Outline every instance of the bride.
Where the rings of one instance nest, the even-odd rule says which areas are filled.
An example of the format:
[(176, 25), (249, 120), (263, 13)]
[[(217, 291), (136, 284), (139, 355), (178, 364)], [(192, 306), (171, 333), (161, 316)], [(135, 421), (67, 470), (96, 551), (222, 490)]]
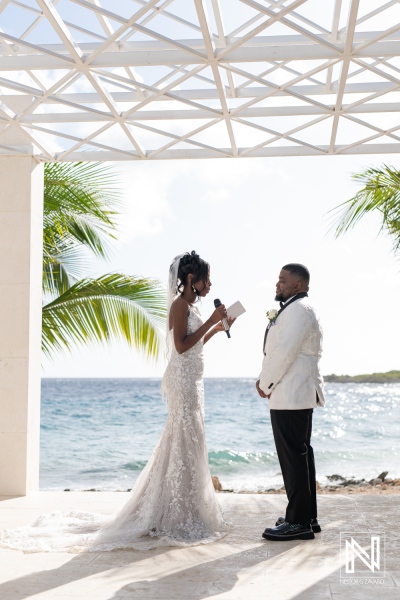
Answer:
[(221, 321), (226, 315), (225, 306), (219, 306), (203, 324), (196, 301), (209, 293), (211, 285), (209, 264), (193, 251), (176, 257), (170, 267), (168, 291), (167, 342), (169, 362), (163, 378), (162, 389), (168, 399), (168, 417), (161, 437), (146, 466), (140, 475), (127, 502), (117, 514), (111, 518), (93, 513), (73, 511), (68, 513), (57, 512), (42, 516), (31, 526), (0, 532), (0, 546), (31, 552), (40, 551), (105, 551), (119, 548), (150, 549), (159, 546), (187, 546), (212, 542), (226, 534), (229, 528), (224, 519), (214, 491), (209, 469), (204, 427), (203, 346), (213, 335), (224, 330)]

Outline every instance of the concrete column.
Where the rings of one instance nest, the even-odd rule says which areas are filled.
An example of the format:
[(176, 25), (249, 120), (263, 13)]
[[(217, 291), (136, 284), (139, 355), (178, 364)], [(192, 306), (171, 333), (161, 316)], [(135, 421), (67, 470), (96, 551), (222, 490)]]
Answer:
[(30, 156), (0, 156), (0, 495), (25, 495), (38, 489), (39, 481), (40, 386), (41, 372), (41, 338), (43, 211), (43, 164), (39, 164)]

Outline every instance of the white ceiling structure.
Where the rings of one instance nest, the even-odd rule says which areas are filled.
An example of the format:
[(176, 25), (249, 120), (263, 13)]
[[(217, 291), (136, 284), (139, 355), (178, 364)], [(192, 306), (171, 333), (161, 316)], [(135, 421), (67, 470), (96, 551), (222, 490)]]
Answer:
[(0, 153), (25, 155), (30, 152), (42, 161), (121, 160), (149, 160), (185, 158), (250, 157), (400, 152), (400, 0), (0, 0)]

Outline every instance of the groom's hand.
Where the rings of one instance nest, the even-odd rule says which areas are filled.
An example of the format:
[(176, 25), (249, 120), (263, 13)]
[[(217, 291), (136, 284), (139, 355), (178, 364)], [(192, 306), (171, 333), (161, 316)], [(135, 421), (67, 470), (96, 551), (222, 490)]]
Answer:
[(260, 384), (260, 380), (257, 380), (256, 385), (257, 390), (260, 397), (264, 398), (268, 398), (269, 396), (266, 395), (260, 387), (259, 384)]

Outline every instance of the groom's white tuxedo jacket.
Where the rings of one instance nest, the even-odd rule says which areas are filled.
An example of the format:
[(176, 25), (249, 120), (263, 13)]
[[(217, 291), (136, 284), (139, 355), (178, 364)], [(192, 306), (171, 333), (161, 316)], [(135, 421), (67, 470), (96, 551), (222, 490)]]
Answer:
[(314, 307), (310, 303), (307, 296), (294, 301), (283, 310), (269, 330), (264, 349), (265, 354), (260, 377), (260, 387), (267, 395), (271, 394), (268, 401), (270, 409), (295, 410), (324, 406), (323, 380), (319, 367), (319, 362), (322, 352), (322, 329)]

